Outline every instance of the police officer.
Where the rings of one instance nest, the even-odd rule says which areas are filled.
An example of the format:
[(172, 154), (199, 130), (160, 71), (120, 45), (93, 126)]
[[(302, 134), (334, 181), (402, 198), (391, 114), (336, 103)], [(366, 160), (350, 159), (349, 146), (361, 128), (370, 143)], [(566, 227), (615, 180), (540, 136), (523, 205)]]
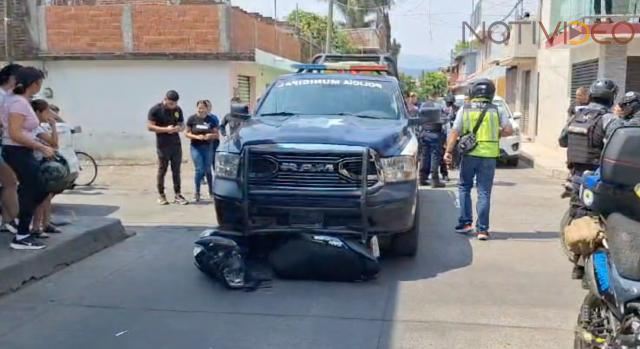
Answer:
[(453, 151), (459, 138), (473, 133), (477, 125), (475, 132), (475, 146), (463, 156), (460, 168), (459, 195), (460, 205), (460, 214), (458, 224), (455, 228), (456, 232), (466, 234), (474, 232), (472, 208), (471, 190), (474, 185), (474, 179), (477, 184), (478, 200), (477, 204), (478, 218), (475, 229), (477, 238), (481, 240), (489, 240), (489, 232), (490, 203), (497, 159), (500, 154), (499, 140), (501, 136), (509, 136), (514, 132), (507, 116), (498, 112), (496, 106), (492, 104), (496, 89), (494, 83), (488, 79), (479, 79), (473, 83), (470, 92), (471, 103), (462, 107), (459, 111), (448, 139), (445, 160), (448, 164), (453, 162)]
[(606, 139), (609, 139), (610, 137), (617, 128), (627, 126), (640, 126), (640, 93), (629, 91), (622, 97), (617, 106), (616, 111), (618, 118), (614, 119), (609, 125), (606, 130)]
[(421, 106), (418, 113), (420, 120), (420, 127), (419, 132), (422, 149), (422, 164), (420, 172), (420, 181), (422, 185), (429, 185), (428, 178), (431, 173), (431, 186), (434, 188), (442, 188), (446, 185), (440, 181), (439, 174), (440, 165), (442, 158), (442, 152), (444, 140), (444, 127), (440, 108), (437, 108), (433, 102), (424, 102)]
[(590, 103), (585, 108), (578, 110), (574, 118), (570, 119), (563, 132), (559, 142), (561, 147), (567, 148), (567, 162), (571, 171), (572, 175), (581, 176), (584, 171), (594, 171), (599, 165), (600, 155), (604, 145), (605, 135), (605, 131), (610, 122), (614, 120), (616, 116), (610, 111), (613, 105), (617, 94), (618, 87), (612, 80), (604, 79), (595, 81), (591, 86), (589, 90)]
[[(445, 108), (443, 110), (445, 125), (445, 139), (447, 138), (453, 126), (457, 113), (460, 108), (455, 104), (456, 100), (454, 95), (451, 93), (444, 97), (445, 104)], [(441, 173), (445, 182), (449, 181), (448, 170), (448, 166), (444, 160), (443, 160), (441, 164)], [(454, 161), (451, 166), (453, 168), (457, 168), (457, 161)], [(457, 153), (454, 148), (454, 160), (458, 158)], [(443, 156), (446, 145), (447, 144), (443, 144)]]
[[(619, 88), (612, 80), (602, 79), (594, 82), (589, 89), (589, 104), (576, 112), (575, 116), (571, 118), (563, 130), (558, 144), (567, 149), (567, 162), (570, 173), (567, 188), (571, 191), (575, 186), (575, 180), (581, 177), (585, 171), (595, 171), (599, 166), (601, 153), (604, 146), (607, 128), (616, 117), (611, 111)], [(586, 215), (587, 211), (581, 204), (580, 200), (573, 195), (571, 201), (571, 209), (570, 214), (573, 219)], [(584, 274), (584, 270), (579, 259), (576, 259), (571, 278), (581, 279)]]

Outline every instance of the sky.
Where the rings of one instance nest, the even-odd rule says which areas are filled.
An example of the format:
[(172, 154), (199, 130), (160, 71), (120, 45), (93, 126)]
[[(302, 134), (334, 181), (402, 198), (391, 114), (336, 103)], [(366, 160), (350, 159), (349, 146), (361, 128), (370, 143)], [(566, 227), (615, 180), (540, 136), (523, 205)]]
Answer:
[[(472, 0), (397, 0), (390, 13), (392, 36), (398, 40), (402, 46), (399, 62), (400, 67), (413, 68), (435, 68), (448, 64), (451, 50), (456, 42), (462, 38), (462, 21), (469, 21), (472, 7)], [(281, 19), (296, 8), (296, 4), (303, 10), (326, 14), (328, 10), (327, 1), (315, 0), (276, 0), (277, 18)], [(274, 17), (274, 0), (231, 0), (233, 5), (241, 7), (252, 12), (258, 12), (266, 16)], [(506, 14), (517, 0), (485, 0), (493, 4), (487, 12), (497, 17)]]

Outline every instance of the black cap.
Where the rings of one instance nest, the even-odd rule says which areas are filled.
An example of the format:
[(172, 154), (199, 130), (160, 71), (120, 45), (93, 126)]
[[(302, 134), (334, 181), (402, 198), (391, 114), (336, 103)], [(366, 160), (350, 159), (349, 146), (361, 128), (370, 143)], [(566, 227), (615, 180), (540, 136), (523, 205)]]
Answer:
[(179, 96), (178, 92), (174, 90), (169, 90), (166, 94), (166, 98), (169, 100), (176, 102), (178, 102), (180, 97)]

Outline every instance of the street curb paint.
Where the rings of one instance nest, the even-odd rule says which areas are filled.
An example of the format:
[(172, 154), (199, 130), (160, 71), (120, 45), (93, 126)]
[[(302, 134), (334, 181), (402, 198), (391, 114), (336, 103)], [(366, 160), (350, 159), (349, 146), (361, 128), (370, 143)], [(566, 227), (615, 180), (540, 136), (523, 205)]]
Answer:
[[(56, 234), (44, 242), (50, 244), (47, 248), (37, 251), (6, 251), (8, 258), (0, 258), (0, 296), (17, 290), (33, 281), (39, 280), (91, 255), (130, 237), (135, 234), (126, 231), (120, 220), (111, 218), (93, 217), (85, 217), (64, 228), (62, 234)], [(0, 248), (9, 249), (8, 243)]]

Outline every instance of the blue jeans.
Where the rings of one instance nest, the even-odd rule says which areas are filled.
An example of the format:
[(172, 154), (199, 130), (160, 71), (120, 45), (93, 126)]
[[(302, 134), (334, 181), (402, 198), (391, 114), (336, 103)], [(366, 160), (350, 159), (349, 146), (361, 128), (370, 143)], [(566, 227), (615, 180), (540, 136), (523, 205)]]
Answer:
[(209, 193), (213, 193), (211, 166), (212, 157), (211, 153), (212, 149), (210, 144), (206, 144), (204, 145), (191, 145), (191, 155), (195, 168), (195, 192), (198, 196), (200, 193), (200, 187), (202, 182), (204, 178), (206, 178), (209, 191)]
[(423, 149), (422, 154), (422, 164), (420, 174), (421, 179), (426, 180), (430, 173), (432, 176), (432, 180), (439, 180), (438, 173), (441, 162), (443, 149), (444, 135), (442, 132), (427, 132), (429, 131), (423, 133), (421, 141)]
[(490, 208), (491, 193), (495, 174), (496, 164), (496, 159), (492, 158), (484, 158), (465, 155), (462, 159), (460, 169), (459, 191), (460, 211), (459, 224), (472, 224), (473, 220), (471, 190), (474, 184), (474, 177), (477, 183), (477, 190), (478, 194), (477, 211), (478, 219), (476, 225), (477, 232), (488, 232), (489, 228)]

